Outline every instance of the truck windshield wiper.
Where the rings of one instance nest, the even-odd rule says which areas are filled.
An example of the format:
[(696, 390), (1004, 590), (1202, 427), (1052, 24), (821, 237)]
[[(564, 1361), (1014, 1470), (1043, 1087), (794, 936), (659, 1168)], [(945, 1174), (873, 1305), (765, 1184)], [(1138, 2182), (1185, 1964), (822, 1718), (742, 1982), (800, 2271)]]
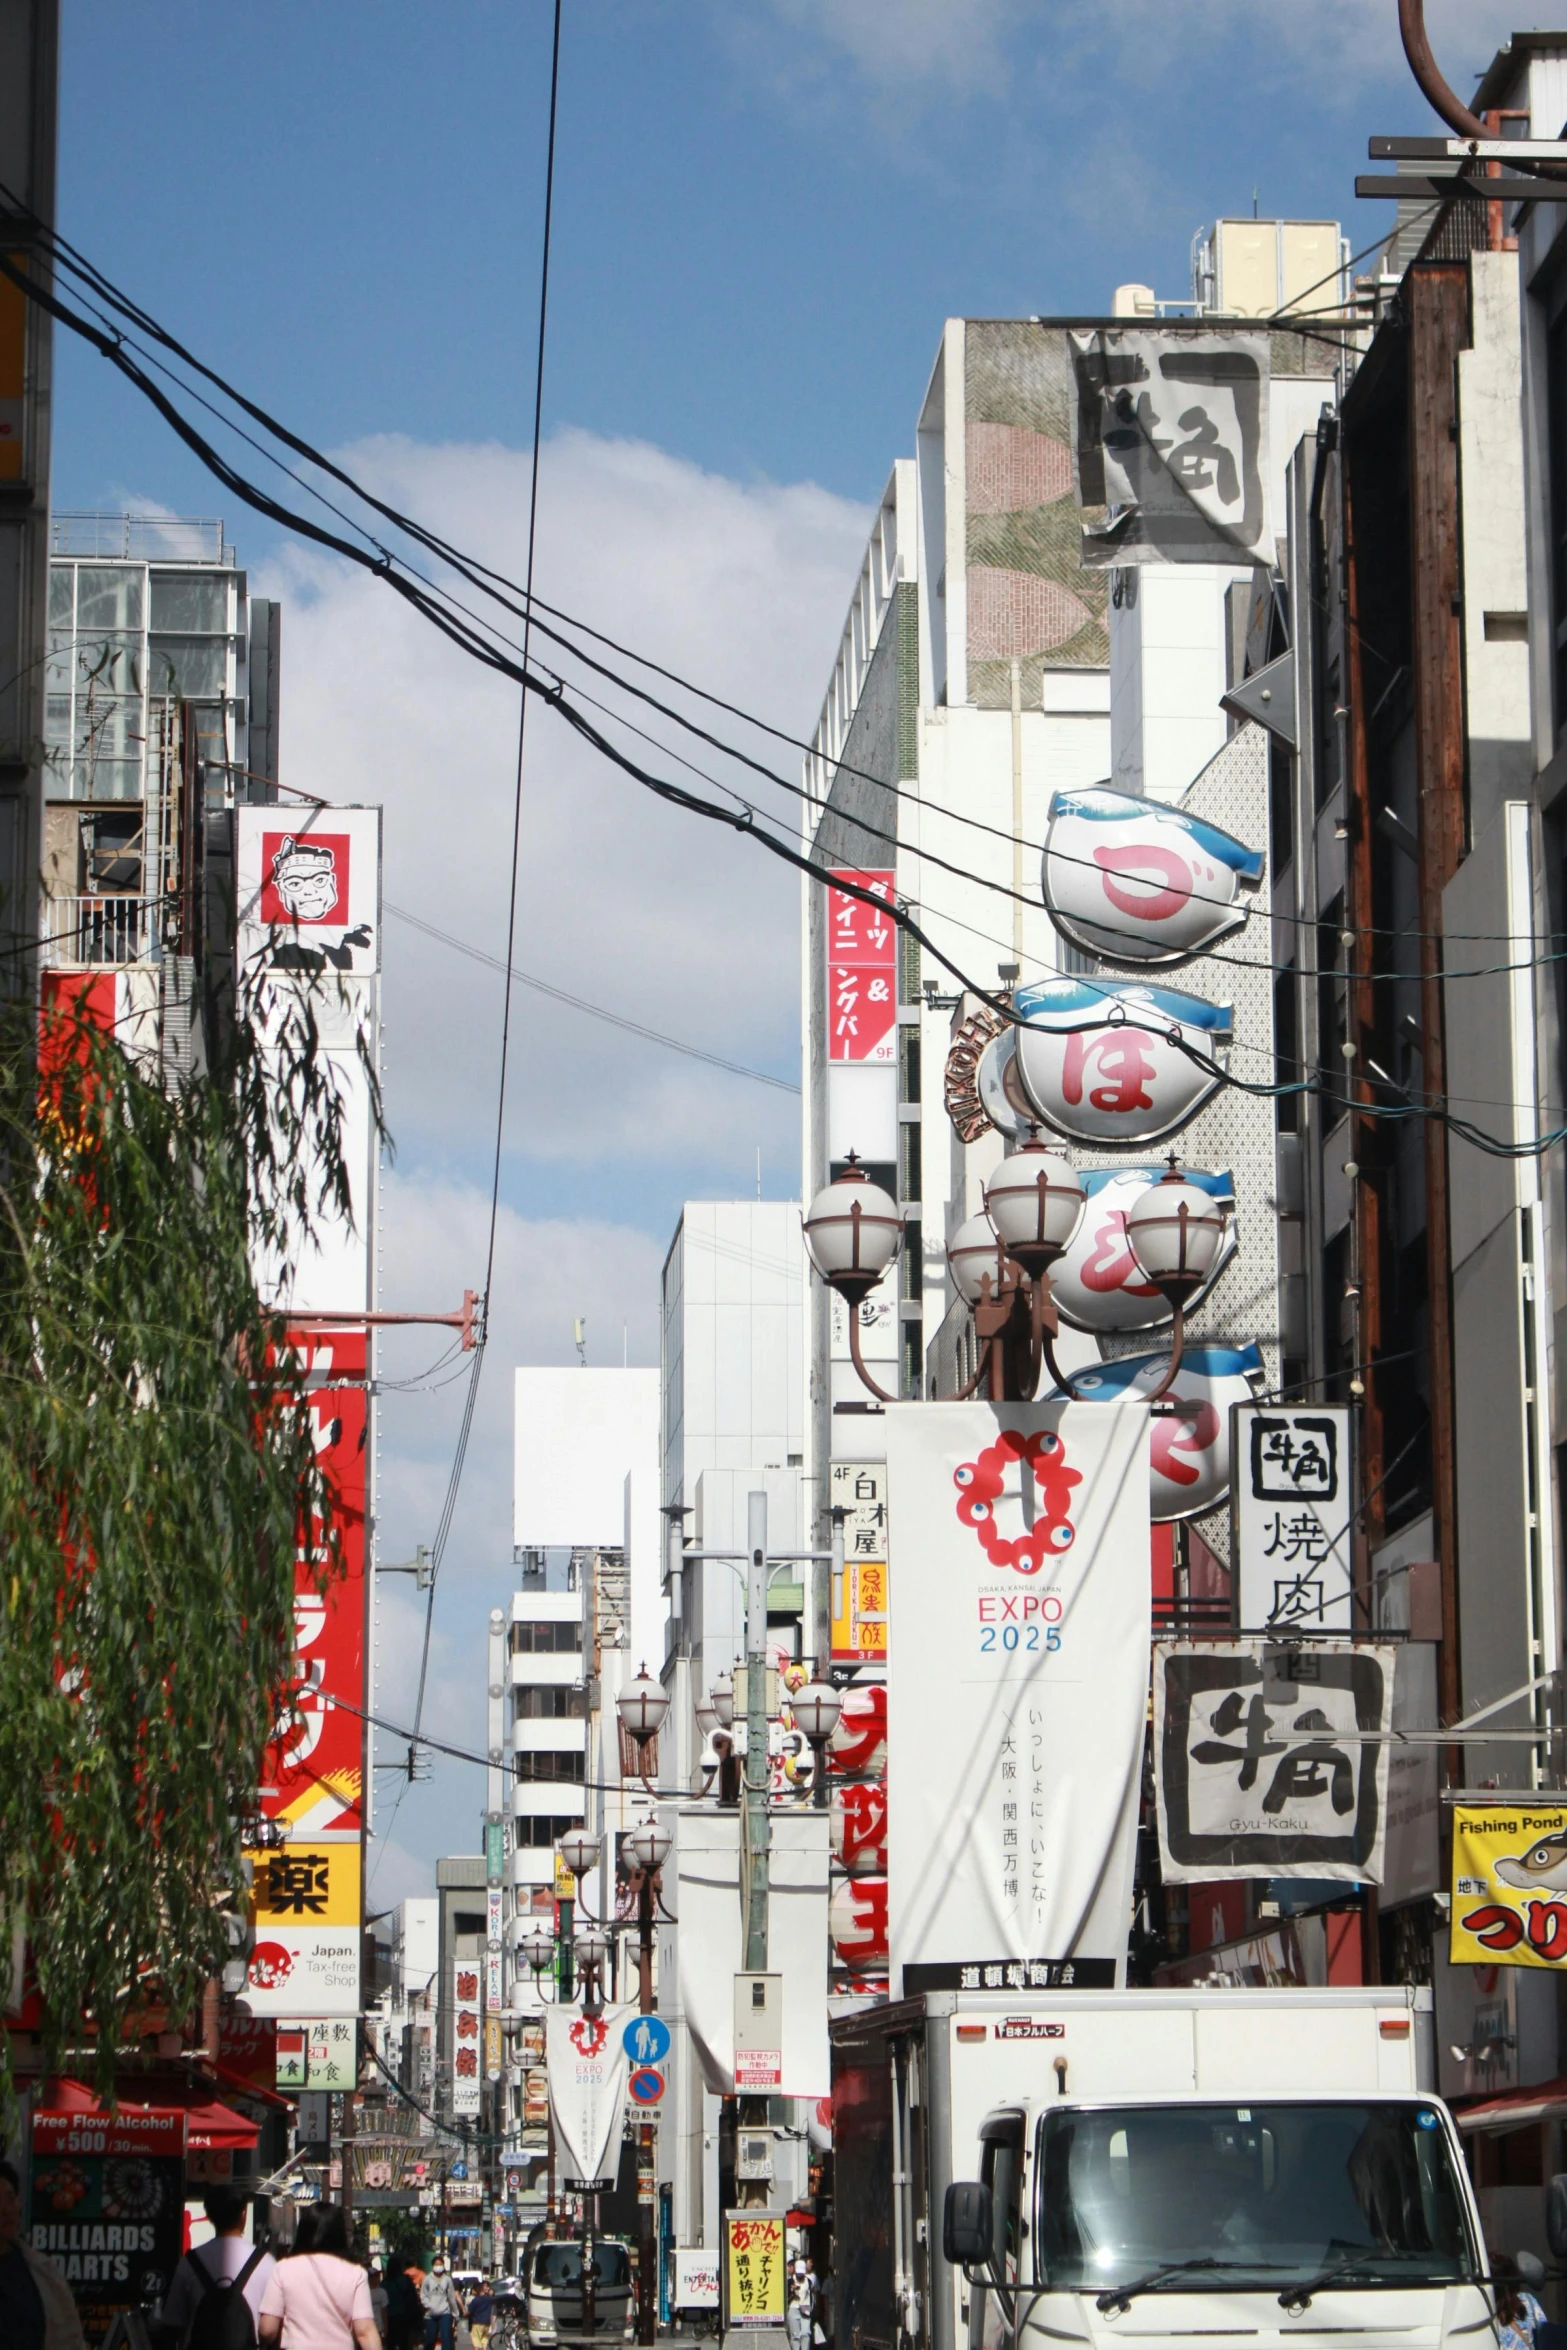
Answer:
[(1278, 2294), (1278, 2304), (1285, 2309), (1305, 2309), (1316, 2293), (1335, 2280), (1353, 2276), (1366, 2277), (1374, 2274), (1372, 2263), (1379, 2257), (1391, 2257), (1377, 2254), (1369, 2248), (1351, 2250), (1325, 2267), (1313, 2278), (1287, 2287)]
[(1241, 2261), (1204, 2256), (1169, 2264), (1120, 2287), (1109, 2289), (1096, 2296), (1096, 2308), (1105, 2315), (1118, 2308), (1128, 2308), (1135, 2297), (1152, 2290), (1173, 2277), (1201, 2272), (1239, 2272), (1253, 2274), (1264, 2268), (1278, 2264)]

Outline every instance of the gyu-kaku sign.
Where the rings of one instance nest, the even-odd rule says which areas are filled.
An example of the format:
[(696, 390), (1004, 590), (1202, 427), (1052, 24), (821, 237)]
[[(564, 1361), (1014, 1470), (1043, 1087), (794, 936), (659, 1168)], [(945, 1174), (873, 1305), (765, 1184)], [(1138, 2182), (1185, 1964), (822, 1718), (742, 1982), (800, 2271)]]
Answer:
[(1351, 1631), (1354, 1627), (1350, 1410), (1342, 1406), (1241, 1403), (1233, 1407), (1232, 1504), (1233, 1549), (1239, 1572), (1240, 1625), (1247, 1630)]

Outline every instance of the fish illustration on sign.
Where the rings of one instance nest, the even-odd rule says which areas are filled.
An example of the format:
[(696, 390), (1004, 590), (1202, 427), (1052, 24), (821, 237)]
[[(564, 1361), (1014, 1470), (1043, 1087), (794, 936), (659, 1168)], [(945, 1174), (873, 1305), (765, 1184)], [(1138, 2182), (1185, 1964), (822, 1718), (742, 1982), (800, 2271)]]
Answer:
[(1017, 990), (1013, 1003), (1017, 1016), (1013, 1067), (1028, 1101), (1044, 1124), (1068, 1139), (1109, 1148), (1134, 1148), (1159, 1141), (1183, 1128), (1222, 1083), (1232, 1030), (1231, 1008), (1171, 989), (1146, 984), (1107, 985), (1076, 978), (1053, 978)]
[(1528, 1889), (1542, 1886), (1554, 1890), (1567, 1889), (1567, 1829), (1539, 1839), (1521, 1855), (1496, 1858), (1493, 1864), (1493, 1874), (1503, 1882), (1515, 1887)]
[(1192, 958), (1245, 924), (1250, 906), (1238, 893), (1256, 888), (1262, 877), (1263, 857), (1222, 829), (1181, 810), (1103, 786), (1056, 793), (1052, 799), (1042, 865), (1042, 893), (1056, 929), (1075, 946), (1120, 964), (1175, 964)]
[[(1085, 1196), (1084, 1212), (1063, 1255), (1051, 1268), (1052, 1295), (1060, 1315), (1071, 1327), (1096, 1334), (1150, 1330), (1171, 1322), (1173, 1308), (1136, 1265), (1127, 1236), (1127, 1211), (1140, 1196), (1167, 1173), (1163, 1166), (1128, 1168), (1085, 1168), (1078, 1171)], [(1234, 1189), (1231, 1175), (1182, 1168), (1185, 1181), (1211, 1194), (1228, 1212), (1223, 1240), (1212, 1273), (1188, 1305), (1188, 1311), (1205, 1297), (1235, 1252)]]
[[(1254, 1342), (1241, 1347), (1204, 1343), (1186, 1347), (1174, 1385), (1150, 1425), (1150, 1496), (1152, 1520), (1159, 1523), (1201, 1516), (1225, 1500), (1231, 1477), (1231, 1406), (1251, 1401), (1267, 1376), (1260, 1349)], [(1165, 1353), (1119, 1359), (1073, 1373), (1073, 1394), (1082, 1402), (1116, 1402), (1153, 1394), (1162, 1380), (1170, 1357)]]

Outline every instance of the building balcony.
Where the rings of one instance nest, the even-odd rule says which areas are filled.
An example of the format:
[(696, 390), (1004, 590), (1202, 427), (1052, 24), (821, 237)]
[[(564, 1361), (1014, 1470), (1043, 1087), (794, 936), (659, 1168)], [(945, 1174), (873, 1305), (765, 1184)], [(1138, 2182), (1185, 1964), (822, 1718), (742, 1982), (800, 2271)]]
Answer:
[(96, 969), (148, 963), (161, 958), (161, 901), (120, 892), (46, 898), (44, 908), (43, 964), (52, 969)]

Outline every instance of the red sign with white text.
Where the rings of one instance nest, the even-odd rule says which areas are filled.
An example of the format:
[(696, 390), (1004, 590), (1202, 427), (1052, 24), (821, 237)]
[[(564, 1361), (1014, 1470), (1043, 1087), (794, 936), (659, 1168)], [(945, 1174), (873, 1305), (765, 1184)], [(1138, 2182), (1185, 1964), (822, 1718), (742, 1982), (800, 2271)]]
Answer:
[(294, 1331), (289, 1336), (311, 1378), (309, 1405), (317, 1452), (333, 1497), (342, 1566), (321, 1590), (318, 1584), (324, 1546), (319, 1524), (302, 1530), (296, 1561), (296, 1687), (266, 1757), (262, 1801), (263, 1815), (284, 1824), (292, 1840), (362, 1830), (365, 1675), (365, 1544), (367, 1467), (366, 1337), (363, 1329)]
[[(890, 913), (845, 889), (829, 885), (827, 892), (828, 1057), (830, 1061), (888, 1063), (895, 1058), (897, 927)], [(841, 876), (890, 906), (894, 897), (894, 873), (840, 868)]]

